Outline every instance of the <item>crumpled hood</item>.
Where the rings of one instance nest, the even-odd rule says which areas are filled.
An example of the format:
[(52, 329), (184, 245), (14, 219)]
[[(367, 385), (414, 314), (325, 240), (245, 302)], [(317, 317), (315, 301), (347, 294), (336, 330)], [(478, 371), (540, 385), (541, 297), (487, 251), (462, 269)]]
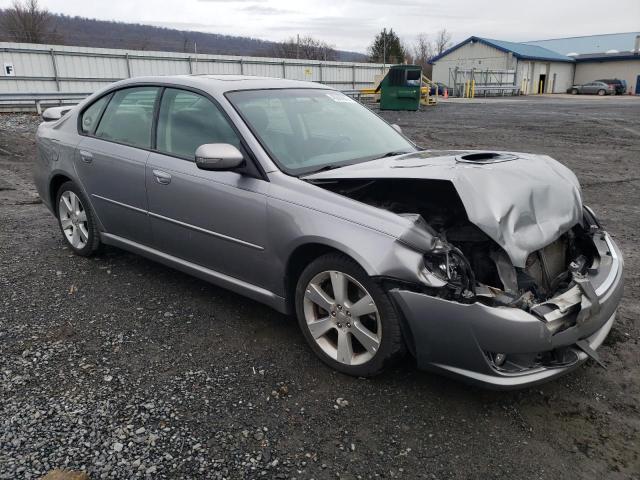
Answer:
[(437, 151), (427, 150), (358, 164), (307, 176), (306, 180), (394, 178), (448, 180), (454, 185), (471, 221), (490, 237), (503, 247), (516, 267), (524, 267), (529, 254), (552, 243), (570, 228), (580, 222), (582, 215), (582, 201), (578, 180), (570, 170), (548, 156), (521, 153), (499, 152), (499, 157), (486, 163), (463, 160), (462, 155), (483, 152), (463, 151)]

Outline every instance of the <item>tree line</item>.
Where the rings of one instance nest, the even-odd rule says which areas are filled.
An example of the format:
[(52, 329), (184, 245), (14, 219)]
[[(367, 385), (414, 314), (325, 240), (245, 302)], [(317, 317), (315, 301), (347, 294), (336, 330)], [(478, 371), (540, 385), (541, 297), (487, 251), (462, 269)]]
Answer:
[(411, 45), (403, 42), (393, 30), (384, 29), (376, 35), (368, 49), (368, 55), (337, 50), (335, 46), (309, 35), (295, 36), (280, 42), (266, 41), (252, 38), (184, 31), (145, 25), (111, 22), (52, 14), (46, 9), (40, 7), (38, 0), (14, 0), (11, 7), (0, 11), (0, 40), (11, 40), (16, 42), (61, 44), (145, 50), (181, 51), (195, 53), (230, 54), (327, 61), (366, 61), (391, 64), (398, 63), (414, 63), (427, 68), (430, 59), (446, 50), (451, 44), (451, 34), (444, 29), (436, 33), (432, 39), (425, 33), (419, 34)]

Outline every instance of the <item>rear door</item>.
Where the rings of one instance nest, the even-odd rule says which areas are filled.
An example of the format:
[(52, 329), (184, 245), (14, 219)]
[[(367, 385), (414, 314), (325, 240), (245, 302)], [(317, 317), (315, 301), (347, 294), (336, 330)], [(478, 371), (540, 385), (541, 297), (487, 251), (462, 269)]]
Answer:
[(156, 248), (171, 255), (256, 285), (265, 285), (268, 270), (265, 251), (267, 239), (266, 195), (269, 185), (267, 181), (237, 171), (207, 171), (199, 169), (195, 163), (195, 150), (201, 145), (209, 143), (229, 143), (239, 148), (247, 161), (251, 161), (239, 137), (217, 105), (208, 98), (199, 93), (167, 87), (164, 91), (158, 116), (156, 151), (151, 154), (146, 169), (146, 180), (150, 219)]
[(159, 88), (151, 86), (141, 86), (121, 89), (99, 100), (83, 112), (80, 125), (84, 136), (77, 148), (75, 162), (77, 173), (106, 232), (144, 244), (151, 244), (150, 223), (147, 214), (147, 203), (145, 187), (145, 168), (151, 146), (151, 136), (154, 110)]
[(594, 82), (592, 82), (587, 84), (586, 84), (584, 88), (584, 93), (590, 94), (594, 94), (597, 93), (598, 88), (596, 87), (599, 85)]

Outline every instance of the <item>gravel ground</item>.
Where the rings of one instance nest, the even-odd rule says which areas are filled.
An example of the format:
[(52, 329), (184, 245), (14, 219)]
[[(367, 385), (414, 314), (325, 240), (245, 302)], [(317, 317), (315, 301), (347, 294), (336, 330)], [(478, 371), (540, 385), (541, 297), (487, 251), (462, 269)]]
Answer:
[(605, 370), (590, 362), (569, 376), (533, 389), (507, 393), (485, 391), (417, 370), (411, 359), (373, 380), (354, 379), (336, 373), (323, 366), (308, 349), (294, 321), (252, 301), (131, 254), (110, 248), (91, 260), (74, 256), (65, 246), (55, 221), (37, 198), (30, 176), (37, 117), (0, 114), (0, 479), (39, 478), (53, 468), (72, 468), (88, 472), (92, 478), (285, 478), (289, 479), (444, 478), (585, 478), (640, 479), (640, 331), (636, 321), (640, 312), (640, 255), (637, 242), (640, 225), (640, 99), (612, 97), (605, 100), (538, 98), (442, 103), (418, 113), (385, 112), (384, 117), (399, 124), (410, 137), (431, 148), (494, 148), (548, 153), (574, 169), (583, 184), (585, 199), (601, 216), (625, 253), (627, 269), (626, 293), (614, 329), (600, 351), (609, 368)]

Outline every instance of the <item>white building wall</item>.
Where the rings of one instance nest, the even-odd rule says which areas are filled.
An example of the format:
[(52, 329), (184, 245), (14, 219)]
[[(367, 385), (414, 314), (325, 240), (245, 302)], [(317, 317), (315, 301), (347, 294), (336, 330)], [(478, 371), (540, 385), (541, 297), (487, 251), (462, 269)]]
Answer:
[(516, 71), (516, 84), (520, 87), (521, 93), (526, 95), (531, 93), (531, 89), (533, 74), (533, 62), (522, 60), (518, 60)]
[(637, 81), (640, 74), (640, 58), (636, 60), (594, 62), (578, 63), (576, 66), (575, 79), (575, 84), (581, 84), (600, 79), (607, 79), (615, 78), (627, 80), (627, 93), (635, 93)]
[(553, 91), (549, 90), (549, 93), (565, 93), (572, 86), (575, 69), (575, 64), (571, 63), (565, 63), (557, 62), (552, 64), (551, 75), (551, 82), (553, 82), (553, 75), (556, 74), (555, 87)]
[(453, 51), (447, 55), (437, 60), (433, 66), (433, 81), (448, 84), (450, 68), (469, 69), (474, 68), (480, 70), (504, 70), (515, 69), (516, 64), (516, 60), (512, 55), (482, 43), (474, 42), (465, 45)]
[[(561, 93), (566, 91), (571, 85), (573, 81), (574, 64), (566, 62), (551, 62), (519, 60), (510, 54), (482, 43), (474, 42), (465, 45), (453, 51), (435, 62), (433, 69), (433, 81), (449, 84), (450, 78), (450, 69), (468, 70), (473, 68), (477, 70), (516, 70), (516, 85), (522, 89), (523, 93), (530, 94), (538, 94), (540, 75), (547, 75), (547, 79), (544, 93)], [(555, 85), (553, 80), (555, 74)]]
[(540, 75), (546, 75), (547, 79), (543, 93), (564, 93), (572, 84), (575, 64), (566, 62), (545, 62), (537, 61), (519, 60), (517, 70), (517, 81), (523, 94), (538, 94), (540, 87)]

